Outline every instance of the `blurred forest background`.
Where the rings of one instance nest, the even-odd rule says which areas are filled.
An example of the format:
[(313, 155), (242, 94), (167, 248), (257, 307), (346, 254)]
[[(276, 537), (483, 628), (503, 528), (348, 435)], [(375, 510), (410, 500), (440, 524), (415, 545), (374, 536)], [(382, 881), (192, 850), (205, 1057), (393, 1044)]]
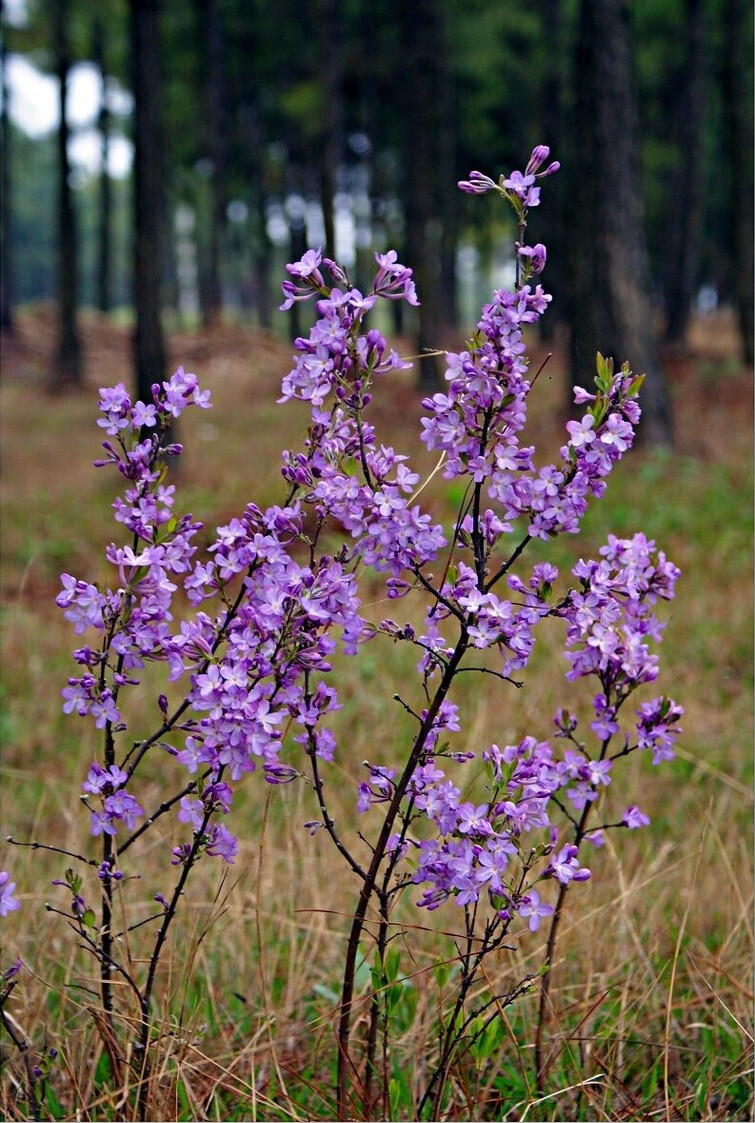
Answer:
[[(39, 301), (55, 301), (57, 342), (49, 379), (54, 389), (81, 381), (82, 362), (78, 312), (84, 305), (134, 327), (134, 381), (144, 395), (166, 367), (164, 331), (230, 321), (299, 334), (305, 312), (295, 305), (289, 322), (274, 316), (284, 264), (318, 244), (346, 265), (357, 287), (369, 286), (374, 251), (394, 247), (415, 273), (422, 304), (415, 323), (397, 303), (394, 332), (414, 334), (420, 348), (451, 345), (470, 327), (487, 292), (512, 274), (512, 228), (500, 202), (465, 198), (454, 185), (474, 167), (493, 176), (523, 166), (534, 143), (547, 143), (563, 170), (546, 184), (546, 206), (533, 213), (528, 239), (549, 245), (545, 284), (555, 300), (546, 328), (568, 342), (573, 378), (589, 380), (597, 348), (648, 372), (645, 436), (653, 443), (671, 444), (672, 420), (661, 356), (684, 354), (690, 317), (730, 306), (739, 324), (740, 358), (753, 362), (752, 8), (741, 0), (352, 0), (3, 0), (2, 101), (2, 328), (11, 333), (20, 309)], [(58, 122), (46, 132), (22, 126), (17, 104), (32, 68), (57, 82)], [(90, 90), (88, 112), (72, 114), (70, 89)], [(424, 390), (441, 373), (426, 361), (419, 376)]]

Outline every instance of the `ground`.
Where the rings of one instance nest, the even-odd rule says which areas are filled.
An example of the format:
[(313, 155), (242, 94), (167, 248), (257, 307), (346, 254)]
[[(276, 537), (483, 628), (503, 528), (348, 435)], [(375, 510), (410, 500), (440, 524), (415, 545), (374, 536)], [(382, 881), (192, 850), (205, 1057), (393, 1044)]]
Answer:
[[(605, 501), (578, 540), (552, 543), (561, 572), (613, 530), (624, 535), (644, 528), (683, 570), (662, 651), (662, 687), (687, 707), (678, 759), (670, 768), (638, 772), (621, 798), (641, 803), (654, 821), (649, 832), (633, 832), (595, 858), (595, 872), (564, 930), (554, 1000), (558, 1009), (563, 1086), (601, 1073), (599, 1090), (553, 1100), (553, 1118), (649, 1118), (651, 1110), (686, 1119), (747, 1118), (750, 1047), (752, 715), (752, 372), (740, 364), (732, 316), (724, 312), (693, 324), (688, 353), (663, 359), (674, 405), (676, 442), (673, 454), (634, 453), (616, 470)], [(74, 849), (89, 845), (75, 795), (96, 744), (91, 730), (60, 713), (59, 691), (71, 669), (72, 634), (54, 603), (62, 570), (91, 580), (106, 573), (101, 550), (117, 533), (108, 513), (116, 485), (106, 472), (91, 469), (101, 435), (95, 424), (97, 387), (131, 379), (129, 332), (93, 312), (81, 314), (86, 377), (82, 389), (55, 397), (46, 392), (55, 332), (53, 309), (37, 308), (19, 316), (16, 334), (2, 337), (2, 691), (3, 781), (14, 796), (3, 804), (3, 832), (23, 839), (45, 834)], [(338, 972), (344, 917), (353, 906), (350, 879), (332, 876), (325, 838), (311, 840), (300, 824), (312, 815), (302, 788), (263, 802), (253, 782), (238, 814), (249, 818), (249, 833), (233, 875), (242, 881), (197, 957), (211, 1000), (196, 1018), (212, 1025), (181, 1060), (192, 1080), (214, 1085), (207, 1055), (239, 1073), (247, 1062), (266, 1093), (270, 1066), (297, 1073), (314, 1064), (311, 1024), (326, 1025)], [(273, 336), (224, 324), (200, 333), (178, 331), (169, 336), (170, 363), (192, 369), (213, 393), (214, 410), (183, 415), (180, 436), (187, 449), (176, 478), (188, 507), (209, 526), (225, 522), (251, 500), (261, 505), (280, 501), (280, 448), (300, 446), (306, 415), (298, 406), (276, 406), (281, 377), (290, 365), (291, 345)], [(69, 1067), (101, 1045), (72, 999), (56, 1006), (56, 971), (71, 972), (64, 927), (40, 911), (60, 870), (40, 854), (7, 847), (1, 861), (18, 883), (23, 909), (7, 920), (3, 946), (32, 963), (37, 978), (16, 990), (14, 1014), (34, 1042), (68, 1034)], [(397, 742), (401, 728), (385, 701), (396, 687), (390, 654), (366, 655), (343, 689), (343, 752), (336, 763), (348, 820), (360, 764)], [(554, 707), (564, 703), (561, 656), (545, 650), (515, 709), (486, 686), (470, 703), (469, 738), (503, 727), (505, 737), (548, 728)], [(429, 469), (433, 463), (416, 441), (421, 409), (411, 373), (384, 379), (376, 389), (374, 418), (383, 438)], [(534, 443), (552, 454), (563, 440), (565, 357), (559, 346), (543, 368), (533, 397)], [(214, 871), (208, 867), (191, 899), (187, 928), (175, 942), (178, 957), (214, 911)], [(543, 952), (536, 939), (524, 942), (517, 964), (536, 969)], [(454, 489), (439, 485), (428, 501), (447, 516)], [(274, 1002), (277, 1033), (253, 1036), (266, 1017)], [(528, 1033), (526, 1006), (510, 1033)], [(264, 1010), (238, 1005), (261, 993)], [(547, 355), (533, 340), (533, 368)], [(425, 963), (418, 933), (415, 952)]]

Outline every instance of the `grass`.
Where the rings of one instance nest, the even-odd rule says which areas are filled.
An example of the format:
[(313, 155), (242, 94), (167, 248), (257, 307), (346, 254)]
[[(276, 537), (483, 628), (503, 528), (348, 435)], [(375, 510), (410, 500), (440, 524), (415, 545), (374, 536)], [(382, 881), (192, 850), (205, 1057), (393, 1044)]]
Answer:
[[(684, 736), (672, 766), (635, 768), (615, 797), (617, 810), (635, 801), (653, 818), (649, 830), (616, 836), (590, 860), (594, 879), (572, 892), (555, 966), (548, 1088), (540, 1097), (532, 1080), (535, 992), (524, 993), (456, 1060), (441, 1111), (447, 1119), (749, 1119), (752, 1111), (752, 489), (747, 372), (698, 345), (692, 361), (675, 382), (680, 451), (673, 456), (635, 452), (614, 474), (606, 499), (589, 513), (582, 536), (533, 548), (563, 569), (596, 550), (608, 533), (647, 532), (683, 570), (662, 649), (662, 686), (685, 704)], [(216, 863), (199, 863), (161, 971), (153, 1115), (154, 1119), (333, 1119), (334, 1010), (356, 881), (337, 865), (324, 831), (312, 837), (301, 825), (315, 815), (313, 795), (304, 784), (270, 792), (248, 777), (234, 810), (242, 851), (221, 882)], [(60, 713), (59, 690), (71, 670), (72, 637), (54, 604), (61, 569), (92, 579), (106, 574), (101, 551), (114, 534), (108, 517), (115, 483), (89, 466), (97, 450), (93, 392), (46, 400), (30, 343), (2, 387), (2, 637), (3, 835), (49, 841), (78, 852), (90, 846), (77, 791), (98, 743), (93, 729)], [(50, 1118), (121, 1119), (130, 1111), (131, 1093), (115, 1078), (103, 1047), (93, 966), (59, 916), (44, 913), (44, 901), (64, 901), (50, 881), (61, 876), (66, 863), (40, 851), (4, 847), (2, 862), (18, 885), (23, 908), (4, 921), (4, 965), (19, 954), (27, 965), (7, 1007), (41, 1070), (42, 1112)], [(178, 353), (213, 389), (214, 412), (185, 420), (187, 453), (178, 480), (187, 507), (210, 526), (226, 521), (250, 499), (262, 505), (279, 500), (278, 451), (299, 444), (303, 414), (273, 405), (288, 352), (270, 339), (232, 331), (207, 340), (186, 336), (174, 342)], [(396, 914), (397, 973), (382, 996), (394, 1030), (385, 1091), (385, 1116), (408, 1120), (437, 1046), (439, 1011), (455, 986), (453, 951), (444, 933), (459, 922), (453, 907), (430, 917), (407, 901)], [(340, 747), (330, 780), (334, 815), (349, 829), (355, 825), (354, 790), (364, 759), (388, 761), (406, 740), (407, 715), (388, 699), (411, 680), (414, 655), (386, 642), (339, 666), (343, 706), (334, 728)], [(504, 744), (529, 732), (548, 737), (551, 714), (568, 700), (557, 636), (538, 646), (523, 691), (462, 677), (460, 688), (466, 743), (478, 751), (489, 737)], [(399, 378), (375, 407), (392, 443), (416, 453), (417, 402)], [(543, 962), (541, 931), (490, 961), (486, 986), (504, 993)], [(129, 921), (150, 915), (154, 893), (169, 886), (160, 852), (168, 836), (139, 855), (140, 882), (129, 886)], [(557, 355), (542, 379), (534, 423), (538, 445), (558, 448), (562, 368)], [(22, 1061), (4, 1035), (3, 1111), (6, 1118), (24, 1118)], [(97, 384), (126, 369), (123, 341), (93, 335), (91, 347), (121, 346), (98, 370)], [(367, 945), (358, 981), (357, 1035), (373, 988)], [(156, 806), (165, 790), (165, 760), (156, 759), (144, 794)], [(454, 488), (440, 481), (427, 500), (438, 516), (453, 509)], [(376, 619), (396, 612), (368, 585), (364, 598)], [(127, 954), (136, 966), (145, 946), (143, 929), (130, 936)], [(124, 996), (123, 1017), (134, 1016)]]

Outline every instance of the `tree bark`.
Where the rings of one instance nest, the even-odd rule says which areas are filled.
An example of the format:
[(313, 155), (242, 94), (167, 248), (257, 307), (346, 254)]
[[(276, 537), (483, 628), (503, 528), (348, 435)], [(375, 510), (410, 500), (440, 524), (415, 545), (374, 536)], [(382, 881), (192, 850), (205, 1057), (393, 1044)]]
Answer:
[[(460, 192), (457, 187), (456, 162), (456, 141), (458, 126), (458, 108), (455, 88), (448, 72), (442, 73), (442, 63), (438, 61), (438, 111), (440, 115), (438, 135), (438, 158), (435, 177), (438, 192), (437, 211), (442, 224), (439, 252), (439, 301), (438, 312), (441, 330), (433, 345), (437, 347), (450, 347), (456, 344), (454, 335), (459, 323), (456, 277), (456, 258), (458, 246)], [(442, 25), (439, 32), (444, 43), (446, 39), (445, 29)]]
[[(301, 259), (307, 251), (307, 235), (304, 215), (297, 213), (289, 218), (290, 250), (290, 261), (295, 262)], [(290, 337), (292, 342), (303, 334), (303, 319), (301, 306), (299, 301), (295, 301), (288, 312)]]
[(9, 93), (6, 78), (6, 52), (3, 4), (0, 0), (0, 95), (2, 102), (0, 109), (0, 147), (2, 151), (0, 157), (0, 329), (5, 332), (12, 332), (14, 328), (13, 315), (11, 220), (10, 171), (11, 150), (8, 105)]
[(220, 262), (226, 247), (226, 232), (228, 193), (228, 137), (225, 82), (224, 41), (219, 0), (199, 0), (200, 27), (202, 32), (205, 60), (208, 153), (212, 164), (212, 173), (210, 179), (210, 226), (208, 244), (207, 295), (203, 307), (206, 321), (215, 322), (222, 312), (222, 289), (220, 273)]
[(577, 97), (575, 128), (579, 161), (575, 176), (574, 251), (574, 297), (571, 308), (573, 382), (591, 385), (597, 351), (613, 356), (617, 366), (628, 360), (635, 372), (647, 374), (640, 402), (644, 411), (639, 436), (647, 444), (669, 446), (672, 442), (671, 404), (660, 364), (653, 322), (639, 160), (639, 130), (633, 81), (628, 4), (625, 0), (581, 0), (576, 53)]
[(724, 7), (724, 59), (722, 89), (723, 95), (727, 153), (730, 163), (732, 179), (733, 240), (733, 290), (742, 338), (745, 363), (753, 365), (753, 208), (752, 123), (747, 107), (752, 104), (747, 94), (752, 82), (748, 82), (745, 52), (751, 50), (751, 39), (747, 32), (746, 8), (744, 0), (726, 0)]
[(94, 64), (98, 71), (100, 82), (100, 102), (97, 125), (100, 139), (101, 166), (99, 184), (99, 211), (97, 269), (97, 308), (105, 314), (111, 310), (111, 264), (112, 260), (111, 225), (112, 203), (111, 182), (108, 165), (109, 161), (110, 129), (111, 118), (107, 102), (106, 75), (104, 56), (104, 36), (102, 20), (99, 14), (94, 16), (92, 52)]
[(134, 251), (134, 301), (136, 313), (136, 327), (134, 337), (134, 355), (137, 396), (144, 402), (151, 401), (151, 386), (164, 377), (166, 359), (161, 316), (161, 283), (163, 267), (163, 243), (162, 220), (164, 214), (162, 160), (160, 51), (159, 46), (159, 0), (130, 0), (132, 83), (135, 104), (134, 141), (134, 204), (135, 226)]
[(271, 330), (273, 321), (270, 291), (270, 276), (272, 255), (270, 242), (266, 230), (266, 200), (260, 182), (256, 195), (256, 213), (253, 218), (256, 234), (253, 243), (252, 263), (254, 284), (254, 305), (256, 309), (259, 327), (265, 330)]
[(58, 190), (57, 335), (56, 353), (50, 379), (50, 388), (56, 392), (82, 383), (82, 355), (76, 320), (78, 289), (78, 247), (75, 209), (70, 182), (71, 171), (68, 153), (69, 133), (67, 111), (67, 90), (71, 61), (69, 41), (69, 22), (70, 8), (68, 0), (52, 0), (52, 26), (54, 43), (55, 69), (59, 85), (59, 124), (57, 136), (58, 158)]
[[(404, 204), (407, 227), (407, 265), (412, 268), (420, 302), (417, 346), (420, 354), (438, 348), (441, 325), (441, 252), (443, 236), (442, 222), (437, 202), (436, 186), (444, 124), (439, 111), (443, 61), (446, 57), (442, 6), (438, 0), (399, 0), (405, 74), (411, 79), (401, 83), (405, 99), (403, 108)], [(441, 381), (440, 366), (436, 357), (430, 355), (418, 361), (418, 389), (425, 394), (437, 390)], [(453, 191), (453, 185), (438, 185)]]
[(543, 19), (543, 34), (551, 49), (551, 56), (543, 77), (542, 94), (542, 134), (538, 139), (551, 148), (551, 157), (563, 161), (561, 172), (547, 181), (545, 201), (534, 217), (531, 242), (544, 242), (548, 249), (548, 261), (543, 283), (547, 291), (553, 295), (554, 300), (547, 313), (538, 323), (540, 338), (547, 344), (554, 340), (558, 324), (565, 320), (570, 282), (568, 256), (566, 245), (566, 231), (571, 219), (566, 212), (569, 205), (568, 180), (572, 171), (566, 158), (569, 145), (565, 127), (565, 57), (568, 53), (565, 44), (565, 19), (561, 0), (545, 0), (542, 5)]
[(697, 283), (703, 206), (703, 142), (705, 63), (704, 38), (704, 9), (702, 0), (685, 0), (685, 54), (682, 72), (675, 76), (676, 117), (680, 157), (676, 174), (672, 176), (668, 202), (668, 240), (666, 248), (664, 285), (666, 314), (665, 343), (674, 348), (683, 348)]
[(323, 138), (320, 147), (320, 177), (321, 203), (324, 223), (326, 256), (335, 259), (335, 240), (334, 200), (338, 184), (338, 172), (343, 156), (343, 51), (342, 32), (338, 9), (338, 0), (320, 0), (319, 24), (320, 34), (320, 70), (323, 86)]

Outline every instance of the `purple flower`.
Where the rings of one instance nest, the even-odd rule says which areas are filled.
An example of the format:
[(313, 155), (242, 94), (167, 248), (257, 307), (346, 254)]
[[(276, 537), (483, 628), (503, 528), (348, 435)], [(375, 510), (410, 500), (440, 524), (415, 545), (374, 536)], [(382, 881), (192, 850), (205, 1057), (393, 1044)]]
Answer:
[(20, 903), (13, 894), (16, 886), (16, 883), (9, 880), (10, 875), (4, 870), (0, 872), (0, 916), (4, 917), (10, 912), (20, 908)]
[(458, 181), (458, 187), (466, 193), (476, 195), (486, 193), (492, 190), (498, 190), (498, 185), (489, 177), (478, 171), (473, 170), (469, 174), (469, 179), (466, 181)]
[[(375, 259), (380, 268), (375, 278), (373, 289), (375, 294), (388, 299), (405, 299), (410, 305), (419, 306), (414, 283), (412, 270), (401, 265), (394, 250), (390, 250), (385, 254), (375, 253)], [(373, 347), (380, 346), (382, 341), (378, 332), (371, 342)]]
[(171, 417), (177, 418), (189, 404), (195, 404), (203, 408), (210, 408), (209, 391), (200, 391), (196, 375), (186, 372), (183, 366), (179, 366), (169, 380), (162, 383), (162, 388), (157, 393), (158, 407)]
[(128, 773), (120, 769), (115, 765), (111, 765), (106, 771), (98, 762), (94, 762), (90, 768), (86, 779), (82, 784), (82, 790), (94, 794), (100, 793), (107, 787), (114, 790), (128, 782)]
[(224, 814), (230, 813), (233, 796), (233, 792), (229, 785), (221, 781), (216, 781), (205, 789), (202, 796), (202, 802), (206, 810), (219, 810)]
[(100, 880), (107, 880), (111, 878), (116, 881), (123, 880), (123, 875), (122, 871), (115, 867), (114, 863), (111, 859), (110, 861), (103, 861), (98, 868), (98, 876)]
[(570, 844), (563, 847), (557, 855), (553, 857), (545, 873), (546, 876), (551, 875), (563, 884), (568, 884), (572, 881), (583, 881), (589, 879), (591, 875), (589, 869), (579, 867), (578, 860), (578, 850), (576, 846)]
[(107, 604), (107, 600), (94, 585), (76, 579), (65, 572), (60, 578), (64, 588), (56, 599), (56, 604), (65, 609), (65, 618), (73, 624), (77, 634), (82, 634), (88, 627), (103, 628), (103, 610)]
[(639, 718), (637, 725), (639, 748), (651, 748), (654, 766), (674, 758), (674, 741), (683, 730), (676, 724), (683, 713), (683, 708), (671, 699), (661, 695), (652, 701), (641, 705), (636, 712)]
[(538, 145), (533, 150), (525, 169), (528, 174), (536, 173), (542, 164), (550, 156), (550, 150), (548, 146), (542, 145)]
[(281, 306), (282, 311), (289, 310), (295, 301), (307, 299), (317, 294), (324, 287), (324, 279), (319, 268), (322, 261), (322, 254), (319, 250), (308, 250), (299, 261), (285, 265), (287, 270), (292, 276), (301, 279), (299, 284), (287, 281), (282, 283), (282, 289), (286, 299)]
[(228, 830), (224, 824), (217, 824), (212, 826), (208, 836), (209, 841), (206, 850), (208, 855), (222, 857), (227, 863), (232, 864), (238, 850), (238, 840)]
[(587, 414), (579, 421), (572, 421), (567, 423), (566, 428), (570, 435), (570, 444), (575, 449), (592, 443), (596, 438), (594, 430), (595, 419), (592, 415)]
[(93, 835), (97, 836), (103, 833), (113, 836), (117, 834), (119, 824), (123, 822), (128, 830), (133, 829), (137, 817), (144, 814), (143, 809), (134, 797), (122, 789), (104, 798), (102, 812), (91, 811), (91, 830)]
[(596, 395), (576, 385), (573, 390), (573, 400), (576, 405), (582, 405), (596, 400)]
[(535, 889), (531, 889), (528, 893), (523, 896), (517, 908), (518, 915), (524, 919), (528, 919), (530, 931), (535, 932), (539, 927), (541, 918), (549, 915), (553, 913), (553, 907), (540, 901), (539, 894)]
[[(172, 848), (171, 864), (175, 866), (180, 865), (186, 862), (191, 854), (192, 848), (191, 843), (186, 843), (179, 846)], [(155, 899), (160, 899), (157, 895)]]
[(514, 171), (503, 182), (503, 186), (516, 194), (523, 199), (525, 198), (531, 185), (535, 183), (535, 178), (534, 174), (524, 174), (519, 171)]
[(489, 810), (488, 804), (476, 806), (470, 802), (458, 806), (458, 817), (456, 829), (459, 833), (478, 836), (492, 834), (493, 830), (487, 817)]
[(194, 830), (200, 830), (202, 826), (205, 810), (203, 802), (201, 799), (185, 796), (180, 799), (180, 809), (177, 816), (180, 821), (192, 824)]
[(645, 814), (635, 805), (631, 805), (626, 810), (622, 818), (622, 822), (630, 829), (637, 829), (650, 824), (650, 818)]
[(155, 427), (158, 419), (156, 407), (151, 403), (145, 404), (138, 400), (134, 405), (130, 415), (130, 423), (135, 430), (141, 429), (142, 427), (151, 428)]
[(118, 383), (114, 388), (100, 388), (100, 411), (105, 415), (96, 422), (101, 427), (111, 436), (117, 436), (121, 430), (126, 429), (130, 423), (131, 400), (123, 383)]
[(286, 265), (286, 269), (291, 275), (305, 278), (314, 277), (317, 281), (318, 285), (323, 283), (319, 267), (322, 261), (322, 253), (320, 249), (309, 249), (299, 261)]
[(517, 251), (519, 257), (525, 258), (529, 261), (531, 273), (541, 273), (546, 264), (547, 254), (546, 248), (542, 243), (538, 243), (534, 246), (520, 246)]
[[(398, 860), (411, 849), (422, 908), (484, 903), (508, 920), (517, 912), (534, 932), (553, 909), (523, 883), (551, 877), (564, 885), (590, 877), (574, 845), (557, 846), (564, 808), (584, 809), (611, 780), (611, 765), (635, 748), (650, 748), (656, 762), (671, 755), (681, 709), (663, 697), (636, 710), (637, 742), (608, 755), (607, 742), (620, 734), (618, 714), (629, 693), (658, 674), (652, 647), (663, 631), (652, 606), (671, 597), (678, 572), (644, 535), (609, 539), (598, 560), (583, 560), (573, 569), (573, 588), (555, 597), (556, 567), (540, 562), (529, 575), (518, 560), (521, 539), (577, 532), (590, 500), (603, 494), (605, 478), (632, 442), (639, 414), (634, 376), (599, 359), (598, 394), (576, 393), (586, 416), (569, 424), (559, 460), (540, 466), (524, 437), (531, 374), (524, 336), (547, 310), (550, 296), (531, 280), (546, 265), (546, 248), (539, 244), (518, 246), (521, 284), (494, 292), (465, 351), (447, 353), (445, 390), (423, 401), (422, 441), (441, 458), (443, 475), (471, 497), (449, 536), (424, 507), (422, 480), (404, 455), (379, 441), (367, 412), (375, 378), (407, 366), (366, 319), (380, 298), (418, 303), (412, 274), (392, 250), (377, 255), (373, 287), (360, 293), (340, 266), (313, 249), (287, 267), (283, 308), (313, 297), (315, 324), (295, 342), (292, 367), (282, 381), (281, 399), (307, 402), (311, 419), (301, 448), (284, 453), (282, 471), (290, 492), (285, 506), (249, 506), (218, 528), (200, 561), (193, 540), (200, 526), (174, 511), (174, 488), (161, 482), (165, 465), (158, 435), (188, 406), (208, 407), (208, 395), (183, 368), (152, 388), (152, 404), (132, 403), (123, 385), (100, 392), (106, 463), (116, 467), (126, 484), (112, 508), (129, 544), (108, 546), (112, 589), (64, 576), (58, 603), (78, 632), (92, 627), (100, 634), (76, 654), (80, 675), (65, 686), (63, 707), (120, 736), (122, 698), (147, 664), (163, 661), (167, 681), (185, 680), (178, 710), (161, 694), (158, 742), (174, 763), (201, 777), (181, 799), (177, 817), (195, 831), (193, 841), (173, 848), (171, 862), (179, 866), (201, 851), (233, 863), (239, 843), (224, 825), (208, 818), (230, 812), (233, 793), (225, 782), (257, 770), (274, 786), (296, 781), (305, 765), (332, 760), (336, 743), (325, 721), (341, 705), (328, 677), (344, 653), (350, 655), (378, 633), (418, 647), (427, 709), (411, 712), (421, 726), (421, 751), (387, 850)], [(577, 718), (565, 710), (556, 717), (556, 732), (571, 745), (557, 760), (548, 742), (528, 736), (482, 753), (492, 772), (486, 803), (470, 782), (464, 795), (437, 764), (460, 765), (475, 754), (447, 743), (460, 728), (459, 709), (447, 698), (433, 705), (429, 680), (454, 666), (450, 632), (457, 629), (505, 678), (527, 666), (539, 622), (554, 614), (565, 624), (569, 680), (595, 675), (600, 684), (591, 730), (602, 742), (597, 752), (576, 741)], [(126, 787), (130, 773), (94, 762), (83, 786), (90, 799), (93, 833), (114, 835), (144, 813)], [(497, 181), (475, 170), (459, 186), (472, 195), (497, 190), (525, 223), (527, 208), (539, 204), (538, 180), (558, 169), (541, 144), (524, 167)], [(435, 587), (424, 630), (389, 620), (377, 627), (362, 616), (356, 573), (366, 568), (392, 603), (421, 586)], [(370, 764), (358, 791), (359, 811), (395, 800), (395, 771)], [(180, 586), (196, 610), (190, 617), (172, 601)], [(630, 807), (623, 818), (627, 827), (641, 825), (642, 813)], [(282, 762), (283, 742), (298, 759)], [(105, 880), (118, 875), (110, 865), (99, 870)], [(118, 743), (121, 761), (135, 752)], [(416, 818), (418, 841), (407, 833)]]

